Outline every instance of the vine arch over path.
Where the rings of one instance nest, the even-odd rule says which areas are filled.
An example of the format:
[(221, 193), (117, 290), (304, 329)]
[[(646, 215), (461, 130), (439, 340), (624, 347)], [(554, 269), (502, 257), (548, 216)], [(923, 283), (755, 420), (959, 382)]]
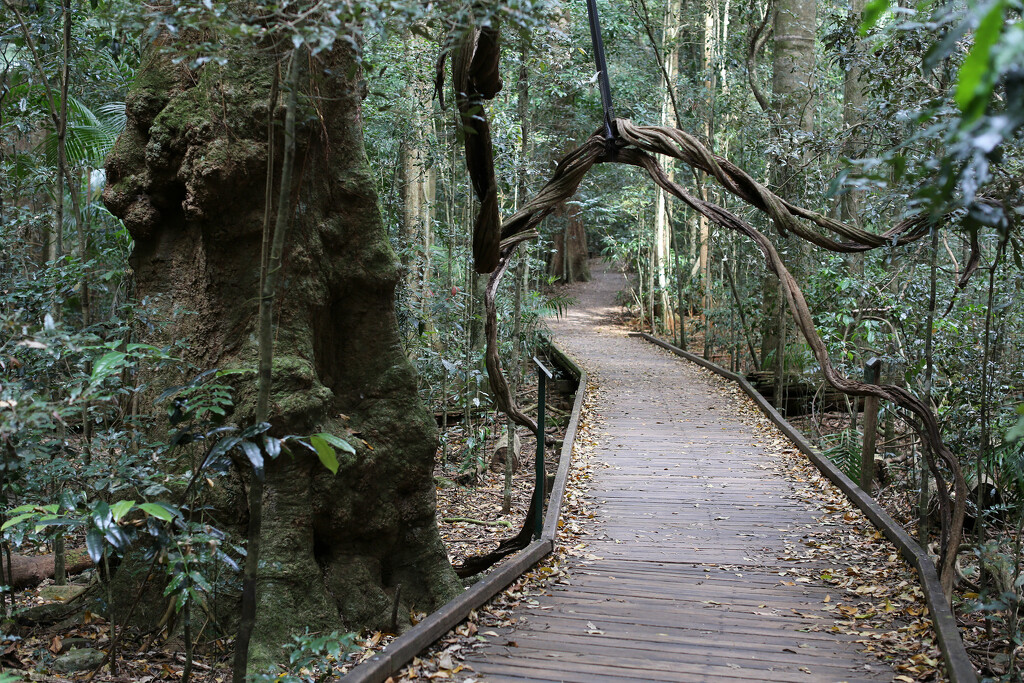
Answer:
[[(518, 423), (534, 431), (537, 425), (516, 406), (501, 368), (497, 342), (496, 293), (518, 244), (540, 236), (535, 227), (559, 205), (572, 197), (593, 164), (615, 162), (641, 167), (658, 186), (722, 228), (736, 232), (753, 241), (764, 256), (768, 270), (778, 277), (792, 315), (830, 385), (850, 396), (874, 396), (894, 403), (924, 441), (927, 464), (936, 481), (942, 522), (939, 571), (945, 596), (950, 600), (955, 579), (955, 561), (962, 536), (968, 490), (957, 458), (944, 443), (936, 416), (925, 403), (901, 386), (861, 383), (840, 373), (832, 364), (801, 289), (770, 240), (746, 221), (722, 207), (689, 193), (663, 170), (654, 155), (661, 154), (679, 160), (714, 177), (724, 189), (768, 215), (781, 235), (792, 234), (827, 250), (848, 253), (865, 251), (886, 245), (906, 244), (929, 234), (932, 225), (923, 213), (906, 219), (879, 236), (787, 202), (726, 159), (710, 152), (699, 140), (684, 131), (664, 126), (637, 126), (625, 118), (612, 121), (613, 137), (609, 139), (603, 127), (561, 160), (552, 178), (525, 206), (500, 225), (500, 239), (495, 239), (493, 220), (487, 215), (495, 210), (485, 201), (475, 227), (474, 256), (482, 272), (495, 263), (485, 293), (487, 349), (486, 364), (496, 405)], [(471, 173), (493, 176), (493, 163), (474, 171), (473, 156), (467, 152)], [(845, 241), (841, 241), (807, 225), (805, 221)], [(942, 466), (948, 471), (949, 483)]]

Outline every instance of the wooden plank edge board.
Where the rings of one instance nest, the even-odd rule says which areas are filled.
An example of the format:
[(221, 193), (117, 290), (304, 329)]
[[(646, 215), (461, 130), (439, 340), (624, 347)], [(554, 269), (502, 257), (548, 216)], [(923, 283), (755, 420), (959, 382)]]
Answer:
[(435, 611), (389, 644), (386, 649), (354, 667), (342, 678), (348, 683), (381, 683), (396, 673), (417, 655), (447, 633), (467, 616), (517, 579), (553, 550), (561, 506), (568, 480), (572, 451), (587, 390), (587, 373), (547, 339), (547, 348), (554, 360), (577, 378), (578, 384), (569, 422), (564, 437), (557, 472), (548, 501), (548, 509), (541, 538), (509, 558), (498, 568)]
[(900, 549), (902, 555), (917, 571), (925, 597), (932, 615), (932, 621), (950, 680), (954, 683), (976, 683), (979, 679), (967, 653), (951, 607), (945, 599), (935, 565), (921, 547), (876, 501), (812, 446), (809, 441), (774, 408), (743, 376), (727, 370), (705, 359), (669, 344), (646, 333), (634, 332), (630, 336), (640, 337), (738, 384), (766, 415), (829, 480), (844, 492), (884, 535)]
[(556, 362), (576, 377), (578, 381), (577, 391), (564, 436), (557, 469), (550, 496), (542, 534), (542, 538), (551, 540), (553, 546), (556, 535), (562, 499), (567, 485), (573, 446), (581, 414), (586, 391), (587, 379), (586, 372), (549, 340), (545, 339), (550, 354)]

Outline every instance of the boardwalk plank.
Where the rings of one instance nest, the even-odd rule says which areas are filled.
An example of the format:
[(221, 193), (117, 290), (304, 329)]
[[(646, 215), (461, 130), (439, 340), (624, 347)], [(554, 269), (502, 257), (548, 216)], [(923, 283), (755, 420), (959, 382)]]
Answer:
[(789, 572), (798, 567), (824, 571), (827, 565), (793, 558), (793, 548), (804, 550), (800, 536), (819, 527), (812, 510), (796, 498), (792, 484), (776, 472), (761, 435), (740, 420), (727, 398), (696, 368), (666, 355), (607, 322), (615, 286), (611, 274), (599, 271), (596, 281), (580, 294), (583, 303), (553, 327), (560, 344), (580, 361), (600, 385), (595, 458), (609, 467), (595, 470), (591, 482), (593, 520), (586, 523), (589, 534), (586, 552), (566, 567), (568, 579), (513, 611), (516, 629), (499, 629), (499, 637), (467, 656), (467, 663), (486, 681), (566, 681), (571, 683), (661, 681), (782, 681), (815, 682), (892, 680), (892, 670), (858, 648), (854, 636), (830, 631), (834, 617), (825, 607), (825, 596), (835, 605), (845, 596), (825, 583), (794, 582)]

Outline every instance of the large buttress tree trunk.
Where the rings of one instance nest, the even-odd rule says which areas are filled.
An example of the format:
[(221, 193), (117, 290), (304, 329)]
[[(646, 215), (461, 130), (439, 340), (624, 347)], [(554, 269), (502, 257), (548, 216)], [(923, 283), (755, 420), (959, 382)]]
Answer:
[[(339, 48), (311, 59), (304, 57), (292, 218), (277, 305), (271, 420), (275, 434), (355, 433), (356, 456), (343, 456), (336, 477), (306, 453), (283, 454), (267, 468), (257, 614), (250, 661), (256, 669), (281, 656), (280, 645), (302, 629), (388, 628), (397, 597), (400, 625), (412, 608), (430, 610), (460, 590), (436, 530), (432, 466), (436, 443), (435, 425), (418, 397), (413, 369), (402, 352), (394, 312), (394, 290), (400, 275), (383, 227), (362, 144), (359, 76), (348, 48)], [(182, 341), (189, 360), (201, 368), (256, 367), (255, 333), (267, 141), (265, 123), (275, 58), (268, 46), (225, 46), (228, 65), (191, 71), (154, 47), (143, 65), (127, 100), (128, 125), (107, 164), (109, 183), (103, 198), (112, 212), (124, 220), (136, 243), (132, 261), (140, 299), (148, 301), (151, 318), (169, 321), (150, 336), (153, 343)], [(256, 395), (254, 379), (240, 385), (235, 420), (243, 425), (252, 418)], [(237, 497), (235, 525), (244, 529), (244, 503)], [(275, 116), (283, 120), (283, 105), (275, 102)]]

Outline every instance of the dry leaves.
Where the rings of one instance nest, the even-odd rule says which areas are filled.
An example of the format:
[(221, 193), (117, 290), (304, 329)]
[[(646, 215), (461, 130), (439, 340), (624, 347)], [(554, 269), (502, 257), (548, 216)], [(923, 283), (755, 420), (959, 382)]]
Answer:
[[(779, 580), (788, 585), (804, 582), (819, 581), (836, 588), (823, 599), (821, 610), (835, 614), (835, 622), (810, 625), (807, 630), (839, 632), (855, 636), (862, 647), (894, 668), (900, 681), (930, 681), (943, 679), (941, 655), (928, 614), (928, 608), (914, 570), (903, 561), (898, 551), (846, 496), (816, 469), (737, 386), (705, 370), (711, 380), (741, 408), (745, 421), (754, 426), (762, 438), (762, 445), (774, 457), (770, 467), (794, 483), (793, 497), (818, 511), (818, 527), (804, 529), (801, 539), (787, 542), (786, 557), (794, 566)], [(820, 570), (822, 562), (829, 568)]]
[[(567, 582), (568, 578), (564, 566), (571, 556), (575, 562), (587, 562), (586, 544), (582, 542), (585, 520), (593, 518), (586, 490), (594, 467), (592, 457), (597, 421), (593, 408), (597, 392), (592, 386), (588, 391), (573, 451), (573, 460), (564, 497), (555, 551), (487, 603), (471, 613), (468, 618), (436, 643), (432, 648), (414, 660), (391, 680), (395, 683), (403, 681), (457, 680), (461, 683), (474, 683), (480, 679), (464, 659), (468, 652), (496, 640), (506, 647), (517, 647), (515, 641), (499, 634), (498, 630), (514, 627), (518, 621), (513, 611), (521, 607), (537, 607), (536, 596), (547, 594), (550, 586)], [(598, 627), (587, 625), (595, 631), (599, 631)]]

